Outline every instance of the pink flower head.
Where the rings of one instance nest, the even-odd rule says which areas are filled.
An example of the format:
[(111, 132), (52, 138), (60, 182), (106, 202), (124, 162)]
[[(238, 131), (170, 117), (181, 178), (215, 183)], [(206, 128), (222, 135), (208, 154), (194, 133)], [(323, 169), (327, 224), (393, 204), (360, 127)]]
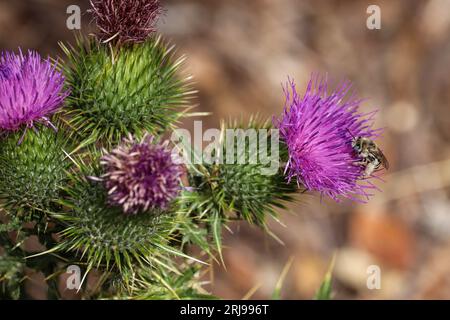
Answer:
[(69, 92), (63, 90), (64, 84), (64, 77), (49, 60), (42, 60), (39, 54), (33, 51), (29, 51), (24, 55), (20, 50), (19, 54), (4, 52), (0, 53), (0, 130), (7, 131), (16, 131), (22, 128), (32, 128), (37, 121), (52, 126), (48, 118), (59, 109)]
[(361, 101), (352, 95), (346, 99), (352, 84), (348, 81), (343, 82), (333, 90), (329, 90), (327, 78), (313, 77), (310, 81), (303, 97), (299, 96), (294, 82), (290, 80), (285, 87), (286, 101), (283, 115), (278, 119), (274, 119), (274, 124), (280, 131), (280, 136), (287, 146), (289, 157), (285, 170), (288, 181), (294, 178), (308, 190), (317, 191), (337, 201), (342, 197), (359, 200), (361, 196), (368, 198), (368, 189), (376, 188), (364, 175), (364, 168), (356, 164), (359, 160), (352, 147), (352, 137), (366, 137), (372, 139), (378, 136), (379, 130), (372, 129), (373, 119), (376, 112), (365, 114), (360, 113), (359, 108)]

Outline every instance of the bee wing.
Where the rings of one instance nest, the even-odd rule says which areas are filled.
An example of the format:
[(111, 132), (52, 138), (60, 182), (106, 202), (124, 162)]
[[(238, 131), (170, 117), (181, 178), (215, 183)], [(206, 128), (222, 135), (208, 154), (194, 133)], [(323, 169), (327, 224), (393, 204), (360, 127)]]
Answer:
[(387, 159), (383, 153), (379, 148), (377, 151), (377, 155), (381, 163), (387, 171), (389, 168), (389, 163)]

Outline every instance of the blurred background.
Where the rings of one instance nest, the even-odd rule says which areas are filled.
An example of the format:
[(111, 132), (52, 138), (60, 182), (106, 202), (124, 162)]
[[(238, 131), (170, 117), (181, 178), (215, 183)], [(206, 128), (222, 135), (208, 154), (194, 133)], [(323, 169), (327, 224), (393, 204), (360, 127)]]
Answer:
[[(285, 244), (280, 244), (257, 229), (243, 224), (232, 225), (233, 234), (226, 234), (225, 260), (228, 270), (216, 267), (208, 274), (213, 283), (208, 287), (217, 297), (236, 298), (270, 299), (284, 268), (290, 265), (280, 295), (285, 299), (310, 299), (318, 289), (334, 253), (336, 257), (334, 273), (334, 299), (450, 299), (450, 0), (342, 1), (258, 0), (163, 0), (167, 12), (160, 24), (160, 31), (178, 47), (178, 52), (187, 56), (187, 70), (195, 76), (198, 93), (198, 110), (212, 112), (212, 116), (203, 119), (203, 128), (216, 128), (222, 118), (248, 117), (255, 112), (266, 118), (281, 113), (284, 101), (281, 85), (289, 76), (294, 77), (302, 94), (312, 72), (326, 72), (336, 80), (347, 78), (354, 82), (354, 88), (360, 96), (368, 99), (361, 105), (363, 110), (379, 109), (377, 125), (386, 129), (378, 143), (390, 161), (391, 168), (378, 185), (384, 192), (377, 192), (369, 204), (361, 205), (350, 203), (336, 204), (313, 194), (304, 196), (280, 215), (285, 227), (271, 222), (272, 229)], [(34, 48), (43, 54), (62, 55), (57, 41), (74, 41), (73, 32), (66, 28), (66, 8), (72, 4), (79, 5), (84, 13), (89, 4), (87, 0), (0, 0), (0, 49)], [(381, 10), (381, 30), (369, 30), (366, 26), (367, 6), (377, 4)], [(367, 289), (367, 269), (372, 264), (381, 268), (381, 290)], [(84, 14), (81, 33), (89, 34), (92, 30), (88, 16)], [(184, 125), (188, 128), (193, 127), (191, 118)], [(30, 287), (39, 285), (31, 282)]]

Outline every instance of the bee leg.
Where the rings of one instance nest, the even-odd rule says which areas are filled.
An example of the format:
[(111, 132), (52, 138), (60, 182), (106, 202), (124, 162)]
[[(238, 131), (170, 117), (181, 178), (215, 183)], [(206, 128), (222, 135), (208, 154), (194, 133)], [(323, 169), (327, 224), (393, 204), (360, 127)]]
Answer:
[(367, 161), (363, 160), (359, 161), (357, 161), (353, 162), (353, 165), (358, 166), (362, 166), (366, 167), (368, 163)]
[(368, 163), (366, 166), (364, 173), (364, 177), (370, 177), (375, 170), (375, 166), (376, 167), (373, 163)]

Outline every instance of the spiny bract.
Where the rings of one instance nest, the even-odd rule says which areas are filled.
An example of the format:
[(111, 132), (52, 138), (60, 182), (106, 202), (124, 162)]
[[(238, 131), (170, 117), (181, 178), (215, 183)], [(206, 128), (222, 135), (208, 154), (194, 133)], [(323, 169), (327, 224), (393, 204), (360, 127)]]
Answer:
[(68, 59), (65, 69), (68, 84), (72, 89), (72, 93), (68, 99), (68, 111), (69, 125), (77, 131), (83, 141), (95, 142), (99, 140), (109, 145), (113, 145), (129, 134), (142, 134), (145, 130), (152, 134), (157, 134), (173, 126), (186, 109), (193, 92), (191, 88), (189, 77), (182, 78), (178, 72), (183, 60), (174, 58), (173, 50), (158, 37), (150, 39), (143, 44), (117, 48), (101, 45), (92, 40), (79, 39), (77, 47), (71, 48), (63, 47)]
[[(297, 188), (295, 184), (286, 182), (282, 170), (278, 167), (271, 173), (265, 172), (271, 164), (261, 162), (263, 153), (271, 159), (271, 142), (270, 127), (267, 123), (259, 124), (252, 119), (249, 124), (229, 124), (222, 130), (231, 129), (235, 130), (246, 129), (255, 129), (255, 140), (247, 137), (245, 141), (245, 147), (241, 155), (237, 154), (238, 146), (238, 140), (233, 137), (234, 141), (229, 143), (234, 149), (234, 158), (236, 162), (239, 156), (243, 156), (243, 163), (226, 163), (208, 165), (204, 167), (207, 172), (207, 178), (193, 177), (194, 187), (201, 192), (211, 193), (208, 197), (217, 201), (218, 205), (228, 211), (233, 211), (248, 222), (264, 226), (267, 214), (277, 216), (274, 207), (283, 208), (283, 201), (290, 201)], [(258, 142), (257, 129), (267, 130), (267, 150), (263, 150)], [(249, 155), (254, 152), (258, 155), (256, 163), (251, 163)], [(227, 141), (225, 137), (221, 145), (224, 155), (227, 151)], [(249, 148), (250, 143), (257, 145), (258, 149), (253, 151)], [(280, 159), (273, 159), (279, 166)], [(279, 155), (283, 156), (282, 148)]]
[(66, 176), (65, 171), (70, 164), (64, 151), (67, 146), (65, 137), (61, 133), (57, 133), (51, 128), (41, 126), (35, 131), (30, 129), (19, 146), (18, 143), (22, 136), (21, 132), (10, 134), (0, 140), (1, 145), (0, 150), (0, 204), (8, 209), (7, 211), (16, 212), (22, 209), (36, 209), (47, 210), (51, 208), (52, 203), (60, 197), (59, 193), (60, 189), (64, 183)]

